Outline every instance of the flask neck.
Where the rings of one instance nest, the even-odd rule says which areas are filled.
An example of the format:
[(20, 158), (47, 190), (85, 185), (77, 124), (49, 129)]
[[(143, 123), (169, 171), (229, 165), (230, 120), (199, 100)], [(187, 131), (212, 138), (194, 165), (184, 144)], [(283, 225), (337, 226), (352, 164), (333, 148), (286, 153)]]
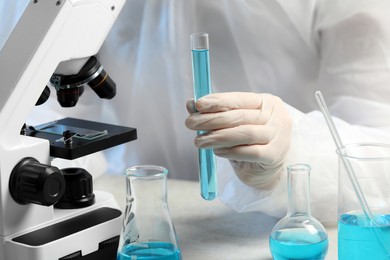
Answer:
[(160, 176), (156, 178), (134, 177), (128, 177), (127, 182), (127, 197), (129, 198), (136, 199), (137, 202), (142, 204), (149, 205), (150, 202), (155, 200), (159, 201), (166, 202), (167, 198), (166, 183), (166, 176)]
[(288, 199), (289, 197), (288, 214), (291, 215), (310, 215), (310, 196), (309, 194), (310, 190), (309, 186), (310, 180), (310, 166), (301, 164), (303, 165), (294, 165), (288, 168)]

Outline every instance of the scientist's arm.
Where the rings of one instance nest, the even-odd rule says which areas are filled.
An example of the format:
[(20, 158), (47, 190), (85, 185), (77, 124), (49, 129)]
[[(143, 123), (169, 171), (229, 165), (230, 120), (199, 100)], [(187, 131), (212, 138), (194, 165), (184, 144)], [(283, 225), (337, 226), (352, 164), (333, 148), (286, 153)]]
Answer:
[(190, 113), (185, 125), (190, 129), (207, 131), (207, 133), (195, 137), (195, 145), (199, 148), (213, 148), (215, 155), (229, 159), (238, 178), (244, 183), (258, 189), (269, 189), (273, 187), (283, 169), (286, 155), (290, 146), (291, 128), (291, 120), (283, 102), (278, 97), (268, 94), (232, 92), (211, 94), (200, 99), (194, 104), (191, 99), (187, 104), (187, 109)]
[[(390, 5), (389, 1), (373, 1), (369, 3), (365, 1), (345, 0), (336, 5), (331, 1), (323, 1), (320, 10), (316, 10), (317, 16), (309, 36), (316, 44), (321, 65), (317, 82), (313, 83), (313, 103), (315, 90), (320, 89), (323, 93), (333, 115), (336, 126), (344, 143), (375, 141), (390, 143), (390, 87), (390, 19), (388, 12)], [(292, 121), (292, 129), (291, 142), (285, 159), (285, 165), (300, 162), (306, 163), (312, 166), (311, 177), (311, 207), (313, 215), (324, 221), (334, 222), (337, 218), (337, 187), (338, 173), (336, 149), (328, 128), (321, 113), (317, 110), (309, 113), (303, 113), (285, 104)], [(250, 189), (244, 184), (238, 182), (233, 178), (224, 184), (224, 192), (220, 195), (221, 200), (239, 212), (260, 211), (273, 216), (282, 217), (285, 212), (286, 186), (285, 177), (282, 173), (281, 179), (269, 192), (262, 189)], [(290, 20), (297, 21), (301, 14), (297, 11)], [(192, 117), (201, 115), (193, 114), (188, 120)], [(304, 27), (305, 24), (296, 26)]]
[(361, 130), (373, 136), (377, 130), (390, 129), (390, 104), (389, 100), (390, 94), (390, 19), (388, 12), (390, 5), (390, 1), (359, 1), (345, 0), (336, 7), (326, 0), (319, 11), (319, 20), (316, 26), (316, 30), (320, 45), (321, 69), (319, 75), (319, 86), (328, 102), (332, 115), (344, 120), (352, 125), (361, 126)]

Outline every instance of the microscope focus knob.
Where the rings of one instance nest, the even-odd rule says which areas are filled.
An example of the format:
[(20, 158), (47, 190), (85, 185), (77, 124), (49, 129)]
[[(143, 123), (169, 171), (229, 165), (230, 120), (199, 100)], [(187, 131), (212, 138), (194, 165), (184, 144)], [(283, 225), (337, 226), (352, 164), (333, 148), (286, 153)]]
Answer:
[(39, 163), (35, 158), (28, 157), (21, 160), (14, 168), (10, 175), (9, 186), (10, 193), (14, 200), (20, 204), (26, 204), (31, 203), (48, 206), (55, 204), (62, 196), (65, 190), (65, 180), (60, 170), (56, 167)]
[(93, 192), (93, 181), (92, 176), (87, 170), (78, 167), (69, 168), (60, 169), (65, 179), (66, 185), (66, 189), (64, 194), (60, 200), (55, 205), (56, 208), (67, 209), (73, 209), (87, 207), (95, 203), (95, 196)]

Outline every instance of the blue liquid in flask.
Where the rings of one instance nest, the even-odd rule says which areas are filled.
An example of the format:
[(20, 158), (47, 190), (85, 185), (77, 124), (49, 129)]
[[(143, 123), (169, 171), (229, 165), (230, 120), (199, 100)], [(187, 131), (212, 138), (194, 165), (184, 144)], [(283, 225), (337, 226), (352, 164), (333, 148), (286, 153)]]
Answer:
[[(201, 196), (206, 200), (214, 200), (217, 196), (216, 164), (215, 156), (213, 150), (214, 149), (199, 149), (198, 152), (199, 168), (199, 172), (201, 188)], [(192, 51), (193, 73), (194, 93), (195, 101), (200, 98), (211, 93), (211, 86), (209, 62), (209, 49), (196, 49)], [(205, 133), (204, 131), (198, 131), (197, 134), (199, 135)]]
[(321, 260), (325, 258), (328, 248), (328, 241), (327, 236), (325, 232), (311, 233), (306, 229), (302, 228), (295, 228), (282, 230), (277, 231), (274, 235), (270, 237), (270, 247), (272, 254), (274, 260)]
[(117, 260), (181, 260), (181, 255), (180, 250), (173, 245), (169, 243), (155, 242), (148, 242), (150, 243), (145, 243), (131, 244), (126, 246), (122, 248), (122, 250), (118, 253)]
[(382, 243), (390, 247), (390, 215), (379, 215), (375, 216), (375, 222), (379, 224), (379, 227), (370, 220), (361, 215), (345, 214), (340, 216), (338, 224), (338, 260), (366, 260), (370, 259), (381, 260), (390, 259), (390, 257), (387, 253), (385, 248)]

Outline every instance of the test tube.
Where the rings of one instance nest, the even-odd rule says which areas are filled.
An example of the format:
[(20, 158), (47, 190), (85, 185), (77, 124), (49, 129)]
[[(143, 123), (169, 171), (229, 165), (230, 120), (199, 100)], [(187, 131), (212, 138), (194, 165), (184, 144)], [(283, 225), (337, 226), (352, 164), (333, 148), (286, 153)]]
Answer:
[[(192, 59), (193, 79), (194, 97), (195, 101), (202, 97), (211, 93), (210, 63), (209, 54), (209, 50), (208, 33), (194, 33), (190, 36)], [(216, 161), (213, 149), (198, 149), (199, 178), (200, 182), (201, 196), (206, 200), (214, 200), (217, 196), (216, 166)], [(197, 131), (198, 135), (205, 133), (205, 131)]]

